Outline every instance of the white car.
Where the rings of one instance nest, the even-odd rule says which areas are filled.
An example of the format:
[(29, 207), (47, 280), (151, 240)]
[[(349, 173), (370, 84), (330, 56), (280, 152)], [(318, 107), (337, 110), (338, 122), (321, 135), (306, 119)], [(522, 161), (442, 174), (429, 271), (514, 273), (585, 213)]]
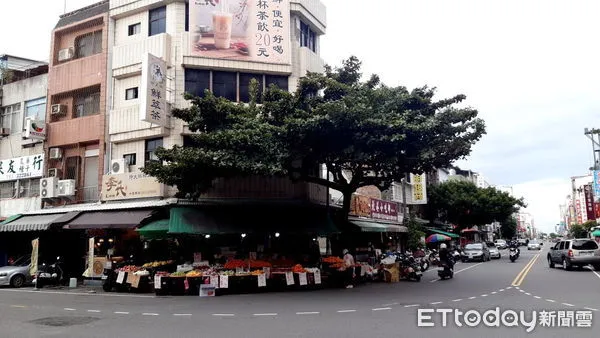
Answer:
[(541, 246), (540, 242), (533, 240), (532, 241), (531, 240), (527, 246), (528, 250), (541, 250)]

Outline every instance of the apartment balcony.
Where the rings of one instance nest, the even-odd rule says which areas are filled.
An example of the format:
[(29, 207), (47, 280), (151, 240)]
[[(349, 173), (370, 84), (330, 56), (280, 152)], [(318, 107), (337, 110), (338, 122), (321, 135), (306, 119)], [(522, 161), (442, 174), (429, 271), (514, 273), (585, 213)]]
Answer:
[(100, 140), (103, 138), (104, 130), (104, 115), (97, 114), (97, 115), (88, 116), (56, 122), (48, 123), (48, 132), (47, 139), (50, 147), (80, 143), (86, 143)]
[(72, 60), (67, 62), (54, 65), (50, 71), (48, 89), (50, 95), (68, 92), (81, 88), (89, 87), (103, 83), (106, 75), (106, 54), (101, 53), (86, 57)]
[(113, 110), (110, 112), (109, 123), (109, 133), (111, 142), (117, 143), (139, 139), (144, 139), (154, 137), (167, 136), (169, 133), (169, 129), (148, 123), (140, 120), (140, 105), (134, 105)]
[(137, 72), (141, 71), (140, 65), (142, 60), (141, 56), (146, 53), (150, 53), (165, 60), (170, 63), (171, 38), (169, 34), (164, 33), (159, 35), (151, 36), (142, 40), (122, 45), (116, 46), (113, 49), (113, 56), (112, 60), (113, 76), (117, 78)]
[(302, 16), (309, 21), (319, 30), (318, 34), (325, 34), (326, 26), (326, 6), (319, 0), (290, 0), (290, 11)]
[(304, 75), (307, 71), (311, 72), (320, 73), (324, 72), (325, 63), (323, 59), (317, 54), (308, 48), (306, 47), (300, 47), (299, 50), (299, 58), (298, 58), (300, 70), (300, 74)]

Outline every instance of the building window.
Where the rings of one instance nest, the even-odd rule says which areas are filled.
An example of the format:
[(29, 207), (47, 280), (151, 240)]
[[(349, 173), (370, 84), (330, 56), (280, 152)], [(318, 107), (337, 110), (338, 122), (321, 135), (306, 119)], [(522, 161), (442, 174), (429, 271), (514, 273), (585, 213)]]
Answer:
[(266, 75), (265, 78), (266, 88), (269, 88), (271, 84), (272, 84), (276, 85), (279, 89), (287, 91), (288, 89), (288, 77), (286, 76), (272, 75)]
[(317, 34), (312, 30), (311, 29), (309, 25), (301, 21), (300, 26), (300, 46), (309, 48), (311, 51), (316, 52), (316, 38)]
[(263, 75), (259, 74), (239, 73), (239, 98), (240, 102), (250, 102), (250, 83), (252, 79), (256, 79), (258, 81), (259, 95), (256, 101), (260, 102), (263, 90)]
[(126, 89), (126, 100), (130, 100), (137, 99), (138, 97), (138, 87), (136, 87), (132, 88)]
[(237, 101), (237, 73), (233, 72), (229, 72), (213, 71), (213, 85), (212, 90), (215, 96), (219, 97), (223, 97), (231, 101)]
[(19, 198), (34, 197), (39, 196), (39, 188), (40, 180), (41, 179), (38, 178), (34, 179), (26, 179), (20, 180), (18, 181), (19, 189), (17, 198)]
[(189, 31), (189, 3), (186, 2), (185, 7), (185, 25), (184, 29), (185, 31)]
[(102, 30), (97, 31), (80, 36), (75, 39), (75, 43), (76, 49), (75, 54), (77, 58), (87, 57), (96, 54), (101, 53), (102, 49)]
[(124, 160), (126, 165), (130, 166), (132, 165), (136, 165), (136, 153), (132, 153), (130, 154), (124, 154), (123, 157)]
[(130, 36), (138, 34), (141, 32), (141, 23), (137, 23), (128, 26), (128, 36)]
[(4, 199), (15, 198), (16, 196), (16, 188), (15, 190), (16, 185), (16, 181), (12, 181), (8, 182), (0, 182), (0, 199)]
[(159, 160), (155, 153), (158, 148), (163, 146), (163, 138), (157, 138), (155, 139), (149, 139), (145, 141), (145, 162), (153, 161), (157, 161)]
[(65, 167), (66, 167), (66, 171), (64, 174), (64, 179), (71, 179), (76, 181), (77, 182), (79, 175), (80, 161), (80, 157), (78, 156), (67, 157)]
[(0, 127), (9, 129), (11, 134), (19, 133), (22, 132), (22, 128), (23, 122), (21, 115), (21, 104), (17, 103), (6, 107), (0, 108)]
[(210, 89), (210, 70), (188, 69), (186, 68), (184, 73), (185, 83), (185, 92), (196, 96), (203, 97), (205, 90)]
[(29, 118), (33, 120), (40, 121), (45, 121), (46, 107), (46, 97), (28, 101), (25, 104), (25, 119)]
[(149, 36), (160, 34), (166, 32), (166, 5), (149, 11)]
[(100, 95), (99, 91), (94, 93), (77, 96), (74, 99), (74, 109), (75, 117), (81, 117), (95, 115), (100, 113)]

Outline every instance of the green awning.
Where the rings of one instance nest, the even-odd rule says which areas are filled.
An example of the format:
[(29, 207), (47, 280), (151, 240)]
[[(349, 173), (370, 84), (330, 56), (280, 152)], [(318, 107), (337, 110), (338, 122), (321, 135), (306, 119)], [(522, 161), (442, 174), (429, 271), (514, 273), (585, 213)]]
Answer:
[(431, 232), (440, 234), (445, 235), (452, 238), (460, 238), (460, 236), (456, 234), (440, 230), (432, 228), (425, 228), (428, 229), (426, 230)]
[(1, 226), (8, 223), (12, 222), (12, 221), (17, 219), (21, 217), (23, 215), (21, 214), (18, 214), (11, 216), (4, 220), (5, 221), (0, 222), (0, 226)]
[(348, 221), (354, 225), (360, 228), (361, 232), (408, 232), (408, 228), (405, 226), (393, 224), (381, 223), (371, 221), (361, 220), (354, 220), (352, 219)]
[(168, 236), (169, 227), (170, 219), (162, 219), (160, 220), (156, 220), (147, 224), (140, 228), (136, 230), (140, 235), (146, 238), (152, 238), (150, 239), (159, 238), (163, 238)]
[(592, 235), (596, 237), (600, 237), (600, 230), (594, 230), (596, 231), (592, 232)]

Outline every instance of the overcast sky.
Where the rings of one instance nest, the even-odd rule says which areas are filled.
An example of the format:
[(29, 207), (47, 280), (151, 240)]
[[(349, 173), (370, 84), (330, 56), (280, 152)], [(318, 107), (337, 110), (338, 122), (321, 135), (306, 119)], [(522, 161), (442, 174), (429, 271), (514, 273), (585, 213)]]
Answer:
[[(563, 1), (399, 0), (381, 0), (374, 2), (355, 0), (323, 0), (327, 7), (327, 34), (322, 40), (322, 56), (326, 62), (335, 65), (352, 54), (363, 60), (365, 73), (378, 73), (386, 84), (413, 87), (426, 85), (438, 87), (440, 97), (462, 93), (467, 95), (468, 104), (478, 109), (486, 122), (488, 134), (475, 148), (473, 154), (459, 165), (482, 173), (491, 184), (512, 185), (516, 193), (526, 198), (537, 227), (550, 232), (559, 221), (558, 206), (569, 193), (569, 177), (586, 173), (592, 162), (591, 144), (582, 133), (585, 127), (600, 127), (594, 124), (600, 112), (600, 52), (597, 35), (600, 30), (600, 1)], [(3, 0), (3, 18), (0, 22), (1, 52), (41, 60), (48, 60), (51, 30), (64, 10), (64, 0)], [(93, 0), (66, 0), (66, 7), (69, 11), (97, 2)]]

